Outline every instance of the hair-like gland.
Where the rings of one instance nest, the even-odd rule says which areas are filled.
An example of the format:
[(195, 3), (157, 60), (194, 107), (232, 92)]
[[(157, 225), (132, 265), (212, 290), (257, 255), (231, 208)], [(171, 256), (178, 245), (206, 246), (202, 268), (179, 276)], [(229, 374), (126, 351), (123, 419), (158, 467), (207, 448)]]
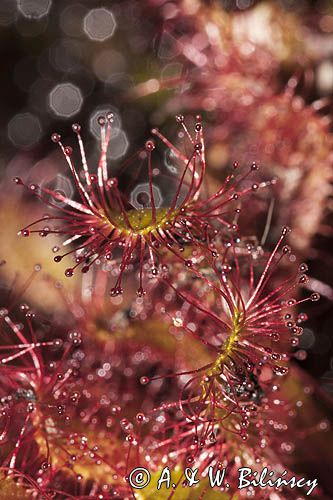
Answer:
[[(58, 216), (48, 215), (28, 225), (19, 232), (23, 237), (35, 232), (44, 237), (51, 233), (68, 236), (63, 243), (65, 247), (73, 244), (74, 248), (62, 255), (55, 256), (54, 260), (59, 263), (66, 255), (75, 254), (76, 265), (65, 270), (66, 277), (72, 276), (76, 268), (80, 266), (83, 273), (87, 272), (96, 260), (103, 258), (119, 266), (119, 275), (110, 294), (115, 295), (122, 293), (122, 279), (124, 271), (137, 257), (139, 264), (139, 284), (138, 295), (142, 296), (145, 292), (143, 286), (143, 268), (148, 254), (154, 276), (158, 273), (158, 259), (163, 249), (171, 252), (187, 265), (191, 262), (181, 255), (183, 245), (196, 245), (204, 243), (209, 250), (214, 252), (211, 243), (217, 232), (217, 224), (226, 229), (237, 230), (237, 226), (227, 220), (226, 215), (235, 213), (231, 206), (247, 193), (269, 184), (265, 182), (242, 187), (243, 182), (251, 172), (258, 168), (256, 164), (252, 164), (251, 168), (237, 178), (233, 172), (228, 176), (223, 184), (215, 194), (205, 199), (201, 193), (206, 169), (205, 150), (201, 118), (197, 117), (194, 136), (191, 135), (181, 115), (177, 116), (177, 122), (182, 126), (185, 138), (190, 143), (190, 154), (184, 154), (156, 129), (152, 131), (173, 154), (183, 167), (173, 199), (168, 207), (157, 207), (154, 197), (152, 155), (155, 145), (151, 139), (147, 141), (144, 149), (137, 152), (125, 165), (145, 154), (148, 162), (149, 196), (150, 208), (134, 209), (130, 207), (130, 200), (119, 190), (117, 177), (108, 178), (107, 152), (112, 129), (113, 116), (109, 114), (106, 119), (100, 116), (99, 122), (101, 127), (101, 152), (96, 175), (89, 172), (79, 124), (74, 124), (73, 129), (77, 136), (81, 155), (85, 184), (81, 182), (79, 173), (72, 160), (72, 149), (62, 144), (59, 134), (53, 134), (52, 139), (60, 146), (74, 178), (81, 201), (75, 201), (53, 190), (33, 184), (28, 187), (38, 198), (59, 212)], [(59, 228), (51, 229), (48, 225), (51, 221), (62, 224)], [(64, 203), (67, 207), (57, 207), (52, 200)], [(24, 184), (20, 178), (14, 178), (16, 184)], [(30, 229), (43, 223), (47, 225), (37, 229)], [(112, 254), (120, 250), (120, 257)], [(236, 162), (233, 168), (239, 167)], [(241, 210), (237, 207), (236, 214)]]
[[(302, 263), (296, 273), (292, 272), (289, 277), (276, 283), (272, 279), (283, 256), (289, 254), (291, 248), (281, 245), (289, 229), (284, 228), (280, 238), (267, 260), (263, 270), (259, 277), (255, 278), (254, 267), (256, 263), (250, 251), (248, 256), (249, 276), (245, 276), (236, 252), (228, 259), (229, 248), (225, 251), (220, 263), (212, 261), (213, 271), (213, 279), (208, 279), (202, 272), (192, 271), (202, 280), (201, 289), (205, 283), (207, 288), (199, 298), (194, 291), (183, 290), (168, 277), (165, 278), (176, 294), (190, 306), (187, 310), (188, 322), (196, 323), (196, 331), (187, 326), (185, 317), (180, 320), (178, 313), (174, 319), (174, 325), (184, 329), (187, 334), (198, 339), (212, 351), (212, 362), (193, 370), (171, 375), (176, 376), (184, 374), (191, 378), (185, 385), (179, 398), (178, 405), (193, 423), (217, 422), (225, 428), (224, 421), (231, 420), (233, 425), (243, 419), (247, 407), (253, 405), (255, 392), (265, 394), (265, 384), (258, 381), (263, 367), (269, 370), (272, 377), (286, 374), (288, 370), (286, 365), (291, 350), (302, 331), (287, 311), (306, 300), (316, 301), (320, 297), (316, 292), (304, 299), (290, 298), (290, 294), (301, 284), (306, 283), (306, 265)], [(209, 328), (205, 322), (200, 326), (202, 319), (209, 320), (212, 325), (213, 338), (204, 332)], [(213, 344), (214, 331), (223, 333), (224, 339), (217, 344), (218, 336)], [(241, 427), (236, 433), (246, 439), (246, 432)], [(228, 273), (220, 270), (224, 268), (230, 267)], [(216, 298), (208, 299), (209, 292)], [(142, 383), (149, 383), (148, 377)], [(163, 375), (151, 379), (163, 378)], [(258, 391), (254, 386), (258, 383)]]
[[(61, 491), (55, 487), (54, 478), (62, 476), (61, 485), (67, 498), (72, 498), (68, 490), (73, 479), (77, 482), (76, 492), (84, 491), (90, 480), (97, 486), (107, 480), (110, 485), (117, 482), (112, 478), (116, 474), (122, 475), (124, 465), (116, 465), (112, 459), (115, 448), (110, 445), (111, 436), (115, 446), (118, 439), (121, 445), (120, 428), (115, 432), (116, 425), (109, 429), (96, 425), (87, 429), (87, 423), (81, 413), (84, 409), (89, 416), (90, 408), (78, 406), (83, 379), (74, 374), (72, 349), (80, 345), (81, 339), (77, 333), (69, 334), (69, 341), (63, 342), (59, 339), (37, 343), (31, 321), (31, 311), (26, 308), (26, 328), (18, 327), (8, 315), (7, 310), (3, 310), (0, 318), (4, 345), (0, 346), (1, 379), (1, 404), (2, 408), (1, 419), (0, 466), (7, 476), (13, 478), (20, 470), (20, 475), (26, 479), (28, 491), (32, 490), (38, 478), (38, 492), (47, 498)], [(51, 358), (41, 351), (50, 348), (60, 350), (63, 346), (63, 351), (52, 370), (47, 367)], [(16, 338), (18, 343), (5, 343)], [(94, 401), (93, 408), (98, 406), (98, 401)]]

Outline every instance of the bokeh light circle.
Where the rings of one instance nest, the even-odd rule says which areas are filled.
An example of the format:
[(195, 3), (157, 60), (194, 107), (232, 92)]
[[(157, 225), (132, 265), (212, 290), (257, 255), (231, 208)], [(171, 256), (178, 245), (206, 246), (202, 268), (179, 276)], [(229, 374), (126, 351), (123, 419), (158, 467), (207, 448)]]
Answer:
[(97, 8), (89, 11), (84, 18), (83, 27), (85, 33), (91, 40), (98, 41), (102, 42), (109, 38), (113, 35), (116, 28), (116, 22), (113, 13), (109, 10), (105, 8)]
[(56, 85), (51, 91), (49, 95), (49, 104), (52, 111), (57, 115), (66, 118), (73, 116), (79, 112), (83, 103), (83, 99), (82, 94), (79, 88), (71, 83), (66, 82)]

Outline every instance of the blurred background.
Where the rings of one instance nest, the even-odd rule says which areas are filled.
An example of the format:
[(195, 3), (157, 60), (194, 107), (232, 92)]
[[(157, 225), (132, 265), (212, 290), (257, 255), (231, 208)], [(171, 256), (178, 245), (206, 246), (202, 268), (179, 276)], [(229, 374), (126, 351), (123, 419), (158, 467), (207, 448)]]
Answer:
[[(18, 255), (12, 266), (27, 266), (28, 258), (40, 259), (39, 253), (30, 246), (27, 252), (16, 237), (17, 230), (31, 219), (26, 216), (22, 196), (10, 180), (17, 175), (43, 183), (51, 183), (54, 188), (71, 197), (74, 190), (63, 160), (50, 139), (51, 132), (58, 131), (65, 137), (64, 142), (74, 145), (71, 123), (80, 122), (90, 163), (95, 162), (99, 151), (98, 116), (111, 110), (115, 115), (114, 130), (108, 153), (109, 163), (115, 167), (144, 144), (155, 125), (172, 134), (176, 129), (174, 115), (179, 112), (192, 116), (199, 112), (203, 115), (206, 130), (208, 169), (208, 189), (215, 189), (234, 160), (246, 165), (258, 160), (264, 180), (275, 175), (279, 180), (277, 188), (259, 197), (258, 207), (251, 207), (253, 223), (244, 222), (249, 237), (254, 236), (269, 246), (274, 242), (282, 224), (287, 223), (292, 227), (292, 257), (308, 261), (311, 278), (309, 287), (322, 293), (321, 301), (306, 307), (309, 317), (296, 356), (302, 366), (315, 377), (326, 392), (333, 395), (333, 321), (332, 312), (333, 254), (331, 181), (332, 177), (333, 13), (333, 2), (329, 0), (281, 0), (275, 1), (233, 0), (205, 1), (123, 0), (119, 1), (69, 0), (0, 0), (1, 100), (0, 114), (1, 226), (3, 255)], [(270, 236), (260, 239), (268, 222), (271, 229)], [(164, 157), (163, 162), (172, 171), (172, 158)], [(42, 241), (46, 255), (52, 245)], [(41, 240), (36, 239), (28, 245), (41, 245)]]

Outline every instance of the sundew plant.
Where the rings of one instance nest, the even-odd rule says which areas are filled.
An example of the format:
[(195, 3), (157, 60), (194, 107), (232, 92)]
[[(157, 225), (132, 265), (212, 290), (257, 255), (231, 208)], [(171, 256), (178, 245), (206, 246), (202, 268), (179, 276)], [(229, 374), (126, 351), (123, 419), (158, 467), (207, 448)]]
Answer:
[(291, 500), (332, 498), (330, 417), (332, 413), (331, 303), (333, 299), (330, 246), (331, 228), (332, 133), (331, 128), (333, 69), (329, 47), (333, 31), (333, 8), (330, 2), (159, 0), (110, 0), (102, 4), (22, 0), (0, 6), (0, 30), (13, 53), (4, 54), (3, 135), (6, 139), (1, 155), (0, 354), (0, 498), (46, 500), (92, 499), (225, 500)]

